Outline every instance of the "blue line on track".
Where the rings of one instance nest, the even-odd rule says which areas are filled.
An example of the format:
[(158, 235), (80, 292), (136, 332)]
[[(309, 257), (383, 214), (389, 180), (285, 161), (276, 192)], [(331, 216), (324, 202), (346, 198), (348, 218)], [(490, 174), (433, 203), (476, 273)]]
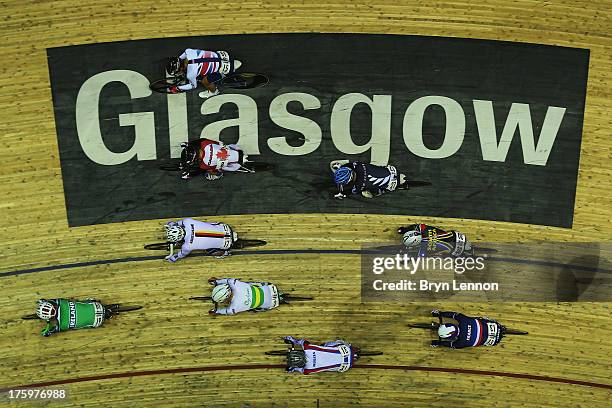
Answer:
[[(75, 263), (54, 265), (36, 268), (17, 270), (4, 272), (0, 272), (0, 278), (56, 270), (69, 269), (90, 266), (156, 260), (160, 260), (164, 258), (163, 256), (143, 256), (90, 261)], [(381, 251), (349, 250), (302, 249), (304, 250), (260, 250), (238, 251), (233, 252), (231, 256), (250, 255), (288, 255), (311, 254), (354, 254), (358, 255), (368, 253), (375, 253)], [(539, 260), (530, 260), (513, 258), (497, 257), (487, 256), (487, 261), (517, 264), (539, 265), (553, 267), (563, 267), (588, 272), (612, 274), (612, 270), (578, 265), (570, 265), (561, 263)], [(190, 257), (197, 256), (207, 256), (203, 254), (191, 254)]]

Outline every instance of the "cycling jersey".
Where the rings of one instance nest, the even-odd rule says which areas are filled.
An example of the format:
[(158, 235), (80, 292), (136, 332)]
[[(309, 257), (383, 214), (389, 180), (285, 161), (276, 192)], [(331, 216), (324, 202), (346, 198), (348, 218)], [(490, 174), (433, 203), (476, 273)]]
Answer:
[(229, 225), (222, 223), (215, 222), (211, 223), (199, 221), (190, 218), (186, 218), (177, 222), (171, 221), (166, 224), (171, 226), (178, 225), (185, 229), (185, 235), (181, 249), (176, 255), (178, 259), (184, 258), (191, 252), (195, 250), (221, 249), (226, 250), (230, 249), (237, 237)]
[(43, 331), (50, 334), (56, 332), (66, 331), (71, 329), (92, 328), (98, 327), (103, 324), (105, 311), (104, 307), (101, 303), (93, 301), (78, 301), (63, 299), (55, 299), (50, 301), (56, 305), (58, 309), (56, 321), (49, 322)]
[(277, 287), (273, 284), (262, 282), (245, 282), (232, 278), (226, 278), (215, 280), (215, 285), (227, 284), (231, 287), (232, 295), (230, 303), (227, 307), (217, 308), (215, 314), (230, 315), (250, 310), (254, 310), (258, 311), (269, 310), (278, 307), (280, 303), (279, 293)]
[(194, 148), (197, 152), (197, 158), (196, 163), (182, 163), (182, 177), (188, 179), (204, 173), (216, 174), (221, 175), (222, 171), (236, 171), (240, 169), (246, 157), (242, 149), (235, 144), (224, 145), (220, 142), (204, 138), (189, 142), (187, 148)]
[[(177, 88), (182, 91), (188, 91), (197, 88), (198, 84), (198, 80), (204, 77), (217, 79), (220, 78), (222, 73), (226, 74), (230, 71), (229, 66), (230, 60), (226, 52), (222, 51), (208, 51), (188, 48), (178, 57), (181, 61), (186, 60), (190, 61), (187, 67), (186, 79), (190, 82)], [(215, 61), (198, 61), (202, 59), (212, 59)], [(212, 83), (215, 80), (208, 80)]]
[(410, 248), (411, 252), (418, 256), (448, 255), (458, 257), (471, 250), (471, 245), (464, 235), (457, 231), (445, 231), (436, 227), (423, 224), (413, 224), (405, 227), (401, 227), (398, 231), (403, 234), (409, 231), (420, 231), (422, 238), (420, 246), (416, 248)]
[(383, 194), (390, 191), (394, 191), (398, 186), (399, 175), (396, 168), (390, 165), (386, 166), (378, 166), (367, 163), (359, 162), (353, 162), (340, 166), (350, 168), (355, 174), (354, 180), (346, 185), (339, 185), (340, 192), (344, 193), (359, 194), (364, 191), (368, 191), (375, 196)]
[(478, 317), (472, 317), (466, 316), (460, 313), (452, 312), (440, 312), (440, 316), (455, 319), (458, 323), (459, 331), (457, 337), (451, 341), (446, 341), (441, 339), (432, 341), (432, 345), (444, 346), (457, 349), (469, 347), (488, 346), (495, 346), (500, 342), (503, 336), (502, 330), (502, 326), (494, 320)]
[(216, 171), (220, 170), (227, 171), (236, 171), (241, 168), (242, 155), (239, 153), (243, 150), (234, 144), (224, 145), (217, 141), (206, 139), (201, 139), (198, 155), (199, 161), (199, 168), (206, 171)]
[(326, 343), (322, 345), (314, 345), (304, 339), (297, 339), (291, 336), (287, 336), (286, 339), (292, 342), (294, 346), (301, 346), (305, 352), (306, 356), (306, 364), (304, 368), (292, 367), (287, 370), (290, 372), (298, 372), (306, 375), (325, 371), (344, 372), (351, 368), (354, 363), (353, 350), (352, 345), (342, 340), (338, 340)]

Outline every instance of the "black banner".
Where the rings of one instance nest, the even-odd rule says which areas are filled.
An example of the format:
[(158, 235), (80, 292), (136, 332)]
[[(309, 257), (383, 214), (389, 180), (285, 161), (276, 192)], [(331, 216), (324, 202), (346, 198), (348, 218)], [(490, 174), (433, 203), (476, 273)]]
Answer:
[[(70, 226), (169, 217), (257, 213), (378, 213), (485, 219), (567, 227), (572, 225), (588, 66), (589, 50), (514, 43), (431, 37), (341, 34), (261, 34), (160, 39), (76, 46), (48, 49), (48, 57), (67, 210)], [(198, 96), (200, 88), (187, 94), (166, 96), (149, 91), (149, 82), (162, 77), (165, 57), (176, 55), (188, 48), (227, 51), (242, 62), (241, 72), (263, 72), (271, 78), (269, 86), (247, 91), (229, 91), (206, 100)], [(179, 142), (204, 136), (242, 145), (252, 158), (276, 164), (274, 171), (251, 174), (230, 174), (218, 181), (192, 180), (184, 183), (177, 175), (159, 171), (158, 163), (177, 154)], [(430, 181), (434, 185), (393, 192), (373, 199), (355, 197), (341, 201), (330, 198), (335, 189), (328, 163), (338, 158), (394, 165), (411, 179)]]

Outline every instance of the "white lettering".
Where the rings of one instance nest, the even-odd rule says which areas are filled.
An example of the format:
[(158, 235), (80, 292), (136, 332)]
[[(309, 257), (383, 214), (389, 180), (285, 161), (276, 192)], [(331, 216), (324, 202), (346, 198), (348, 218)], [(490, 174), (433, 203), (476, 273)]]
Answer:
[(238, 126), (239, 130), (239, 138), (237, 144), (250, 154), (259, 154), (258, 135), (258, 112), (256, 102), (249, 96), (238, 94), (222, 94), (211, 98), (206, 99), (202, 104), (201, 111), (203, 115), (215, 113), (219, 112), (222, 105), (226, 103), (232, 103), (236, 105), (238, 109), (238, 118), (222, 120), (208, 124), (203, 129), (200, 137), (219, 141), (221, 131), (229, 127)]
[(156, 149), (154, 112), (142, 112), (119, 114), (119, 126), (135, 126), (135, 136), (133, 145), (128, 151), (120, 153), (111, 152), (106, 146), (101, 133), (99, 111), (100, 94), (105, 85), (112, 82), (122, 82), (129, 90), (131, 99), (141, 98), (150, 96), (152, 92), (149, 88), (149, 80), (138, 72), (127, 70), (112, 70), (97, 74), (85, 81), (79, 90), (77, 97), (75, 111), (77, 132), (79, 140), (84, 152), (91, 161), (103, 165), (116, 165), (124, 163), (136, 156), (138, 160), (156, 160)]
[[(370, 162), (379, 165), (384, 165), (388, 164), (390, 148), (391, 104), (392, 99), (391, 95), (374, 95), (372, 99), (360, 93), (352, 93), (343, 95), (337, 100), (332, 109), (330, 126), (332, 139), (337, 149), (342, 152), (348, 154), (359, 154), (371, 150), (371, 155)], [(351, 115), (355, 105), (363, 103), (369, 106), (372, 112), (372, 118), (371, 137), (368, 143), (361, 145), (356, 145), (353, 141), (350, 132)]]
[(289, 102), (294, 101), (300, 102), (305, 110), (319, 109), (321, 106), (319, 99), (312, 95), (305, 93), (299, 93), (287, 93), (279, 95), (271, 102), (269, 110), (270, 118), (274, 123), (281, 127), (301, 133), (304, 137), (305, 141), (301, 146), (295, 147), (288, 144), (285, 137), (273, 137), (268, 139), (268, 145), (270, 149), (277, 153), (289, 156), (304, 155), (314, 152), (320, 146), (322, 138), (322, 133), (321, 129), (317, 123), (310, 119), (292, 114), (287, 111), (287, 106)]
[(505, 162), (509, 148), (517, 128), (519, 132), (525, 164), (545, 166), (559, 130), (566, 108), (552, 106), (548, 107), (536, 147), (535, 142), (529, 104), (513, 103), (508, 114), (499, 142), (497, 140), (497, 136), (492, 101), (482, 100), (474, 100), (473, 103), (483, 157), (484, 160)]
[[(410, 151), (419, 157), (433, 159), (439, 159), (448, 157), (457, 152), (463, 143), (465, 130), (465, 117), (464, 112), (460, 104), (451, 98), (440, 96), (425, 96), (416, 100), (410, 104), (405, 113), (403, 124), (403, 135), (405, 144)], [(446, 126), (444, 142), (438, 149), (432, 150), (425, 146), (422, 128), (425, 111), (430, 105), (436, 105), (440, 106), (444, 109), (446, 116)]]

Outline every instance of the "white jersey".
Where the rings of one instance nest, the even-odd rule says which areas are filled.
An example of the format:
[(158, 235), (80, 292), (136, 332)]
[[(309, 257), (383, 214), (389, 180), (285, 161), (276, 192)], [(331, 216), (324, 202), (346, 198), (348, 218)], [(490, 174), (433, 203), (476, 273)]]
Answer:
[(353, 349), (351, 344), (343, 340), (339, 340), (328, 342), (322, 345), (314, 345), (304, 339), (297, 339), (291, 336), (287, 336), (286, 339), (291, 340), (294, 346), (299, 345), (304, 350), (306, 358), (306, 365), (302, 368), (293, 367), (290, 372), (299, 372), (303, 374), (309, 374), (327, 371), (343, 372), (348, 370), (354, 365)]
[(280, 301), (277, 287), (272, 284), (261, 282), (245, 282), (232, 278), (226, 278), (216, 280), (216, 285), (223, 284), (228, 284), (232, 292), (232, 296), (230, 304), (226, 307), (216, 309), (216, 314), (231, 315), (250, 310), (267, 310), (279, 307)]
[(178, 259), (186, 257), (192, 250), (196, 250), (219, 249), (226, 250), (230, 249), (237, 237), (229, 225), (222, 223), (211, 223), (195, 220), (190, 218), (186, 218), (177, 222), (168, 222), (167, 225), (178, 225), (184, 228), (185, 232), (184, 242), (178, 254)]
[[(219, 71), (220, 65), (218, 62), (203, 62), (205, 63), (189, 64), (187, 67), (186, 77), (189, 83), (178, 87), (181, 91), (189, 91), (198, 87), (197, 78), (201, 75), (205, 75), (210, 73)], [(219, 56), (216, 52), (187, 48), (179, 57), (180, 60), (193, 60), (203, 58), (219, 58)]]

